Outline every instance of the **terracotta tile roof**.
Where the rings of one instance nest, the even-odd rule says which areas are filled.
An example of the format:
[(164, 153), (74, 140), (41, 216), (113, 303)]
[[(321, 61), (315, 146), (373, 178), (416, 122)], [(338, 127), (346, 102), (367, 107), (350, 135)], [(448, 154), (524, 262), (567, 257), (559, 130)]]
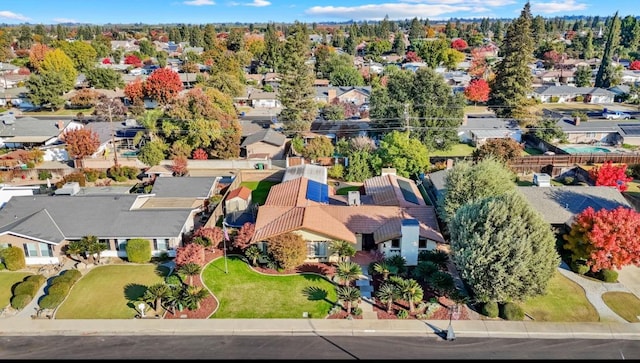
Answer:
[(391, 175), (386, 175), (365, 181), (365, 191), (373, 193), (373, 200), (379, 202), (372, 205), (349, 206), (323, 204), (306, 199), (307, 179), (303, 177), (298, 178), (273, 186), (264, 205), (259, 207), (253, 241), (261, 241), (280, 234), (300, 230), (304, 230), (326, 236), (333, 239), (339, 239), (355, 243), (357, 234), (373, 234), (376, 243), (401, 237), (401, 224), (403, 219), (415, 219), (419, 221), (421, 237), (443, 243), (445, 241), (439, 229), (434, 208), (425, 204), (422, 198), (417, 198), (422, 202), (418, 205), (407, 202), (404, 198), (397, 183), (397, 178), (408, 180), (415, 189), (416, 196), (421, 197), (414, 183), (408, 179)]
[(244, 186), (235, 189), (229, 192), (227, 196), (227, 200), (229, 200), (238, 197), (244, 200), (248, 200), (251, 195), (252, 191), (248, 188)]

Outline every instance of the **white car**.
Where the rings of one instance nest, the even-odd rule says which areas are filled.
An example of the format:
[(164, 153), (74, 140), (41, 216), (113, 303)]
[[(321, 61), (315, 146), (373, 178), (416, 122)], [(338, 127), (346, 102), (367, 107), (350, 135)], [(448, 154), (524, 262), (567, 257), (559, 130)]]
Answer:
[(619, 119), (623, 119), (627, 120), (631, 118), (630, 114), (624, 112), (618, 111), (609, 111), (603, 113), (603, 117), (607, 119), (608, 120)]

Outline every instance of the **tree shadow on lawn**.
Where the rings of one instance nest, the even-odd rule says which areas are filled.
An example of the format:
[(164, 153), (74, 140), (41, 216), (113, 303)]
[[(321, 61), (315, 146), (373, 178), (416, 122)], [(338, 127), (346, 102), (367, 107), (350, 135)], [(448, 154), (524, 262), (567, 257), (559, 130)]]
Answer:
[(335, 304), (335, 302), (333, 302), (328, 299), (327, 300), (328, 292), (324, 289), (320, 288), (316, 286), (308, 286), (303, 289), (302, 293), (311, 301), (318, 301), (323, 300), (331, 304)]
[(125, 286), (124, 289), (124, 293), (125, 297), (128, 301), (127, 306), (132, 308), (137, 311), (137, 307), (135, 305), (136, 302), (142, 301), (142, 298), (147, 290), (147, 286), (133, 283)]

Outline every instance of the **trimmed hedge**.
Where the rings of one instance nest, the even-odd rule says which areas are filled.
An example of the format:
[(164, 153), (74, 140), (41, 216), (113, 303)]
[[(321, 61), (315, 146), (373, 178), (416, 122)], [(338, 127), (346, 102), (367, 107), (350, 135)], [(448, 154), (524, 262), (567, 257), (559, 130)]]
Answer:
[(63, 295), (67, 295), (70, 290), (72, 285), (71, 282), (67, 281), (61, 281), (49, 286), (47, 294), (51, 294), (55, 295), (58, 294)]
[(152, 254), (151, 253), (151, 242), (146, 239), (138, 239), (130, 239), (126, 245), (126, 250), (129, 262), (138, 263), (147, 263), (151, 261)]
[(501, 317), (506, 320), (519, 321), (523, 320), (525, 315), (523, 309), (518, 305), (512, 302), (508, 302), (503, 305), (501, 311)]
[(612, 283), (617, 282), (618, 278), (618, 272), (614, 270), (608, 269), (602, 269), (598, 274), (599, 278), (605, 282), (610, 283)]
[(22, 282), (21, 282), (15, 286), (13, 294), (16, 295), (28, 295), (32, 298), (35, 297), (35, 296), (37, 292), (40, 287), (40, 284), (36, 284), (38, 283), (34, 281), (24, 281)]
[(489, 301), (491, 302), (486, 302), (482, 307), (482, 314), (486, 316), (491, 318), (495, 318), (498, 317), (499, 313), (499, 308), (498, 303), (494, 301)]
[(29, 304), (33, 299), (33, 297), (29, 295), (25, 294), (21, 294), (19, 295), (15, 295), (11, 298), (11, 302), (10, 302), (12, 307), (17, 310), (21, 310)]
[(73, 284), (79, 280), (82, 276), (82, 274), (79, 270), (75, 269), (69, 269), (71, 270), (66, 270), (62, 272), (61, 276), (67, 279)]
[(36, 274), (38, 275), (33, 275), (29, 276), (24, 280), (27, 281), (33, 281), (37, 283), (39, 285), (41, 285), (45, 283), (47, 279), (44, 275)]
[(66, 296), (67, 295), (59, 294), (49, 294), (40, 299), (39, 304), (40, 308), (47, 309), (54, 309), (60, 305)]
[(26, 268), (26, 261), (25, 257), (24, 252), (21, 248), (14, 246), (8, 247), (2, 250), (2, 255), (6, 268), (11, 271), (15, 271)]

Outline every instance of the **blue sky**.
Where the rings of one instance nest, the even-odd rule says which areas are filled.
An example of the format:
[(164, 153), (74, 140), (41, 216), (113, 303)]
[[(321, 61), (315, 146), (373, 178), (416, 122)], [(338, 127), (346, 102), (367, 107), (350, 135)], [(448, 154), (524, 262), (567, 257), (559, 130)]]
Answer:
[[(119, 23), (142, 23), (146, 24), (179, 23), (193, 24), (224, 23), (292, 22), (297, 20), (305, 23), (329, 21), (370, 20), (381, 20), (386, 14), (391, 19), (410, 19), (414, 18), (439, 20), (452, 18), (493, 17), (514, 18), (518, 15), (527, 0), (54, 0), (2, 0), (0, 4), (0, 23), (13, 24), (51, 24), (74, 22), (96, 24)], [(638, 15), (638, 0), (531, 0), (532, 14), (547, 17), (570, 15), (598, 15), (604, 17), (613, 15), (617, 10), (621, 16)]]

